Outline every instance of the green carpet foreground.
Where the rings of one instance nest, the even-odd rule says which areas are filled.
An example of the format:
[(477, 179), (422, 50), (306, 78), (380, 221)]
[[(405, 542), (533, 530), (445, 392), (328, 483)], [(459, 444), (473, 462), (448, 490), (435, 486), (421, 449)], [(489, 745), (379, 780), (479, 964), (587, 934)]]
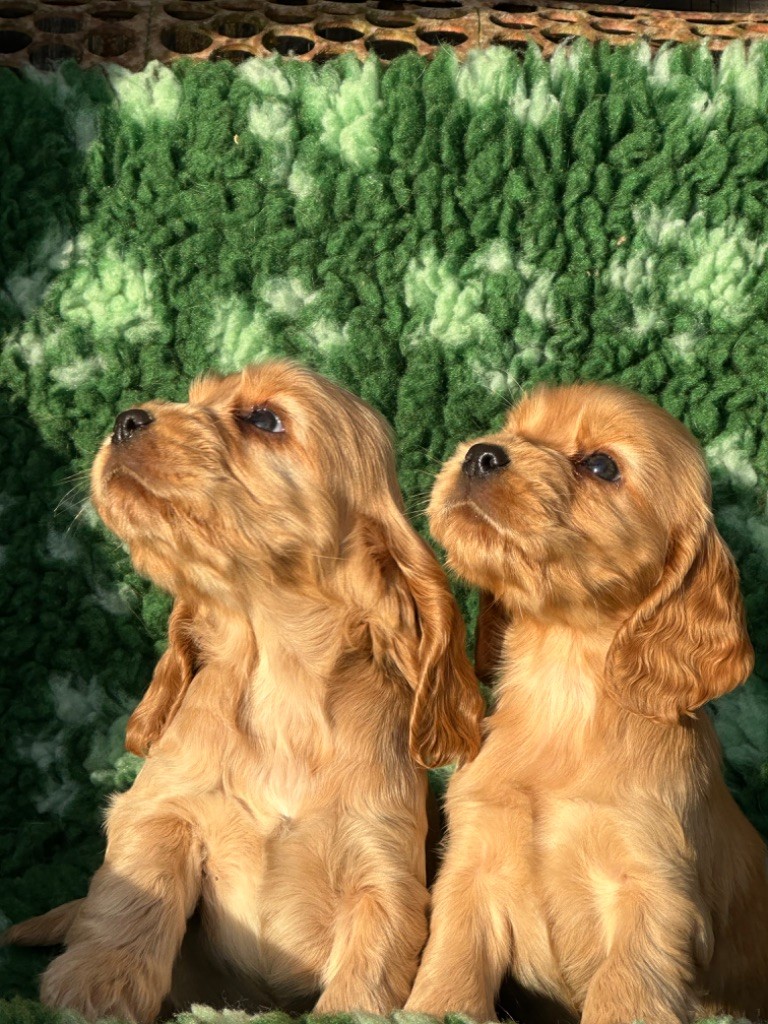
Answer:
[[(614, 380), (649, 395), (685, 421), (703, 444), (713, 474), (718, 524), (739, 563), (757, 661), (755, 677), (713, 708), (732, 790), (757, 827), (768, 833), (768, 50), (733, 45), (717, 63), (705, 49), (671, 48), (652, 58), (647, 47), (560, 50), (549, 64), (532, 48), (524, 59), (502, 48), (475, 53), (463, 65), (447, 50), (430, 63), (406, 56), (388, 67), (343, 58), (320, 67), (290, 61), (153, 66), (138, 74), (65, 69), (54, 75), (0, 73), (0, 743), (0, 927), (82, 894), (102, 854), (101, 815), (108, 793), (129, 785), (140, 763), (122, 750), (123, 729), (162, 648), (169, 601), (133, 573), (123, 549), (100, 528), (87, 504), (86, 470), (118, 411), (152, 397), (183, 399), (190, 379), (208, 368), (227, 371), (270, 354), (288, 354), (326, 373), (376, 405), (396, 427), (401, 483), (416, 522), (438, 465), (458, 441), (493, 427), (520, 391), (535, 381)], [(0, 996), (33, 998), (45, 955), (37, 950), (1, 950)], [(0, 1024), (75, 1021), (19, 999), (0, 1004)], [(202, 1010), (179, 1021), (244, 1021)], [(459, 594), (471, 621), (474, 598)]]
[[(217, 1011), (209, 1007), (194, 1006), (188, 1011), (177, 1014), (172, 1024), (435, 1024), (436, 1018), (414, 1013), (395, 1012), (388, 1017), (359, 1013), (324, 1015), (308, 1014), (298, 1017), (279, 1012), (272, 1012), (253, 1015), (235, 1010)], [(68, 1011), (56, 1011), (17, 997), (4, 1003), (0, 1001), (0, 1024), (85, 1024), (84, 1018), (79, 1014)], [(473, 1024), (470, 1018), (457, 1014), (448, 1014), (445, 1019), (445, 1024)], [(700, 1020), (699, 1024), (733, 1024), (734, 1018), (725, 1016)], [(112, 1018), (105, 1018), (98, 1024), (120, 1024)]]

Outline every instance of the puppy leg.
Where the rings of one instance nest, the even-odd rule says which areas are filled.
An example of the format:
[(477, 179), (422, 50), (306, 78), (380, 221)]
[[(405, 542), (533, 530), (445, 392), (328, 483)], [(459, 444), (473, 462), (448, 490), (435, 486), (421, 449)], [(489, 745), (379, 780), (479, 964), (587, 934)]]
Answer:
[(381, 879), (387, 877), (387, 871), (382, 870), (377, 881), (351, 888), (344, 897), (336, 920), (334, 940), (326, 971), (326, 985), (315, 1012), (326, 1013), (344, 1010), (361, 1011), (384, 1015), (403, 1007), (416, 974), (419, 955), (426, 939), (428, 894), (424, 885), (415, 878), (407, 878), (383, 886)]
[(684, 880), (671, 878), (672, 872), (668, 867), (636, 881), (625, 883), (616, 901), (612, 926), (613, 935), (608, 956), (594, 975), (587, 990), (582, 1016), (582, 1024), (629, 1024), (637, 1019), (656, 1024), (678, 1024), (692, 1020), (698, 1008), (692, 989), (694, 973), (693, 952), (708, 945), (707, 926), (693, 900), (685, 895)]
[(440, 1017), (451, 1011), (464, 1013), (480, 1022), (495, 1020), (494, 999), (511, 958), (511, 930), (499, 894), (499, 887), (493, 875), (479, 870), (446, 870), (436, 886), (430, 936), (412, 993), (405, 1007), (406, 1011), (425, 1012)]
[(110, 839), (104, 864), (96, 873), (78, 915), (67, 937), (67, 951), (53, 961), (41, 978), (41, 1001), (47, 1005), (75, 1009), (91, 1020), (107, 1016), (148, 1024), (155, 1018), (170, 987), (172, 968), (184, 933), (187, 917), (192, 913), (200, 892), (201, 854), (189, 824), (172, 814), (127, 822), (124, 804), (120, 813), (110, 819)]
[(462, 1012), (481, 1022), (495, 1019), (494, 1002), (503, 976), (513, 963), (513, 934), (518, 932), (526, 940), (526, 965), (519, 977), (527, 982), (530, 963), (541, 969), (532, 976), (537, 980), (541, 974), (550, 979), (555, 973), (545, 922), (535, 903), (533, 882), (528, 876), (528, 846), (531, 841), (531, 817), (523, 797), (507, 807), (455, 801), (450, 816), (450, 836), (446, 858), (434, 889), (430, 937), (406, 1010), (442, 1016), (449, 1012)]

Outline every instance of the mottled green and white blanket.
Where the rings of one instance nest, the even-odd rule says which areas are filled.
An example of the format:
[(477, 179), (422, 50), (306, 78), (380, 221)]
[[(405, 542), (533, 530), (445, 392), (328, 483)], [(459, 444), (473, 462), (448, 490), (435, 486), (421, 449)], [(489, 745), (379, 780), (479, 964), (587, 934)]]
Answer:
[[(533, 48), (523, 60), (503, 48), (474, 53), (463, 65), (445, 51), (431, 63), (407, 56), (387, 68), (346, 58), (318, 67), (294, 62), (152, 66), (142, 73), (63, 71), (54, 75), (0, 73), (0, 729), (0, 926), (82, 893), (101, 854), (100, 814), (108, 792), (130, 783), (138, 762), (122, 750), (123, 728), (162, 648), (168, 601), (133, 574), (123, 550), (100, 529), (86, 503), (84, 472), (117, 411), (150, 397), (182, 398), (191, 378), (208, 368), (230, 370), (269, 354), (290, 354), (332, 376), (377, 406), (396, 427), (402, 486), (417, 518), (438, 464), (458, 440), (489, 429), (530, 381), (606, 378), (642, 390), (685, 421), (704, 445), (714, 478), (718, 524), (739, 561), (757, 659), (756, 677), (714, 709), (733, 792), (757, 826), (768, 832), (768, 229), (768, 48), (732, 46), (716, 65), (705, 49), (590, 48), (578, 45), (545, 63)], [(33, 996), (42, 953), (0, 951), (0, 994)], [(54, 1020), (35, 1003), (0, 1003), (0, 1022)]]

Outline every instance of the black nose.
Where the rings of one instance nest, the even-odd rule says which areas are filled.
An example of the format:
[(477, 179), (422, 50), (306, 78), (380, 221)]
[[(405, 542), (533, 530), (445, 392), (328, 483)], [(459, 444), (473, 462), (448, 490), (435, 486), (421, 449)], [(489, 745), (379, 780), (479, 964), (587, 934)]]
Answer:
[(469, 477), (483, 477), (495, 472), (509, 464), (509, 457), (503, 448), (499, 445), (484, 443), (477, 443), (470, 448), (466, 454), (462, 467), (462, 472)]
[(118, 415), (115, 421), (112, 437), (112, 443), (117, 444), (125, 442), (140, 429), (146, 427), (153, 421), (153, 417), (146, 411), (142, 409), (131, 409), (122, 412)]

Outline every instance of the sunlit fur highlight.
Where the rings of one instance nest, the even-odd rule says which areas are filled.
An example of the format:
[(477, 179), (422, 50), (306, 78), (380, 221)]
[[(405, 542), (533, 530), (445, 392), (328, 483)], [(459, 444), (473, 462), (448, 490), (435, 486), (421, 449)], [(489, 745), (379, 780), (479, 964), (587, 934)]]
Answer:
[[(484, 1021), (494, 1015), (494, 994), (508, 969), (528, 988), (556, 999), (566, 1016), (580, 1014), (585, 1024), (671, 1024), (714, 1013), (768, 1018), (768, 884), (765, 846), (732, 800), (722, 778), (719, 746), (703, 703), (742, 684), (754, 664), (734, 563), (712, 520), (709, 480), (699, 448), (683, 425), (642, 397), (608, 386), (586, 385), (535, 391), (512, 410), (501, 432), (482, 440), (503, 446), (510, 464), (481, 478), (460, 470), (469, 442), (448, 462), (436, 481), (429, 511), (432, 533), (445, 545), (451, 566), (485, 592), (480, 650), (486, 663), (501, 635), (497, 701), (479, 757), (455, 775), (448, 790), (449, 844), (435, 890), (430, 940), (407, 1008), (440, 1015), (457, 1010)], [(611, 483), (591, 477), (578, 463), (593, 452), (605, 452), (619, 464), (621, 480)]]
[[(464, 650), (464, 627), (434, 555), (404, 518), (389, 432), (383, 419), (362, 401), (308, 370), (280, 361), (255, 366), (229, 378), (207, 377), (192, 386), (188, 404), (149, 402), (142, 406), (155, 420), (120, 444), (106, 439), (92, 470), (92, 500), (105, 523), (126, 543), (137, 568), (175, 596), (167, 651), (127, 729), (128, 749), (149, 756), (131, 790), (113, 799), (107, 818), (108, 850), (84, 900), (10, 929), (6, 942), (62, 941), (68, 946), (42, 976), (41, 997), (46, 1004), (75, 1008), (91, 1019), (105, 1015), (150, 1023), (164, 1004), (178, 1007), (201, 1002), (386, 1013), (404, 1005), (426, 935), (425, 840), (426, 766), (470, 759), (478, 751), (482, 702)], [(285, 432), (270, 434), (243, 420), (245, 413), (266, 404), (282, 419)]]

